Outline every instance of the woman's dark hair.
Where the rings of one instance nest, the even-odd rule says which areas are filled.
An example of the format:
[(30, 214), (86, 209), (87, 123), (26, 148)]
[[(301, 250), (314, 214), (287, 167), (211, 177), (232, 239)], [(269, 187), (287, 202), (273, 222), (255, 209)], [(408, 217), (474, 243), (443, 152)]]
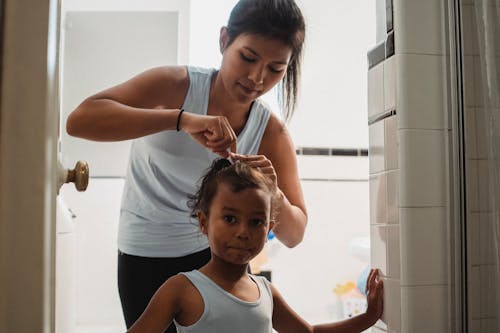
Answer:
[(305, 38), (305, 24), (303, 16), (299, 8), (294, 0), (240, 0), (232, 10), (229, 19), (227, 26), (227, 30), (229, 38), (228, 47), (240, 34), (255, 34), (280, 40), (291, 47), (292, 51), (292, 55), (282, 82), (279, 85), (279, 89), (278, 98), (284, 113), (285, 120), (289, 120), (295, 111), (298, 92), (298, 83), (300, 78), (302, 51)]
[(207, 215), (209, 214), (209, 208), (216, 193), (219, 184), (223, 183), (229, 186), (234, 193), (250, 188), (256, 188), (261, 189), (271, 194), (271, 220), (273, 220), (277, 211), (275, 202), (276, 198), (275, 187), (272, 180), (257, 170), (238, 160), (233, 164), (226, 159), (221, 158), (215, 160), (201, 179), (200, 185), (197, 192), (191, 196), (188, 205), (192, 212), (194, 218), (200, 210)]

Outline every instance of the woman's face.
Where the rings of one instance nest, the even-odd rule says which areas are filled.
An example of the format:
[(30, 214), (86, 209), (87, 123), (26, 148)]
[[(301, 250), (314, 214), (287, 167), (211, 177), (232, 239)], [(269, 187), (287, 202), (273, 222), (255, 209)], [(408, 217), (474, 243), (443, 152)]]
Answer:
[(285, 75), (292, 53), (291, 47), (279, 40), (253, 34), (244, 34), (240, 35), (228, 46), (228, 37), (224, 27), (221, 32), (221, 48), (223, 56), (220, 73), (224, 87), (228, 94), (239, 103), (249, 103), (265, 93), (275, 86)]

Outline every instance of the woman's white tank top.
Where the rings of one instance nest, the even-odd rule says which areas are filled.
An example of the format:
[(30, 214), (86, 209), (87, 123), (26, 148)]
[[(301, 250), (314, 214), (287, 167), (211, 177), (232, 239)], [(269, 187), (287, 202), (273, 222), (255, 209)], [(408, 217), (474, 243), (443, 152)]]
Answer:
[[(189, 195), (196, 192), (198, 181), (214, 159), (218, 156), (199, 144), (186, 133), (173, 130), (158, 133), (133, 140), (122, 200), (118, 234), (118, 247), (122, 252), (133, 255), (149, 257), (180, 257), (206, 249), (208, 245), (207, 239), (199, 230), (197, 219), (190, 217), (190, 210), (187, 204)], [(257, 154), (270, 114), (269, 108), (257, 99), (253, 104), (246, 125), (237, 138), (237, 149), (239, 154)], [(182, 107), (185, 111), (203, 115), (207, 113), (208, 102), (211, 79), (214, 69), (188, 67), (190, 84)]]

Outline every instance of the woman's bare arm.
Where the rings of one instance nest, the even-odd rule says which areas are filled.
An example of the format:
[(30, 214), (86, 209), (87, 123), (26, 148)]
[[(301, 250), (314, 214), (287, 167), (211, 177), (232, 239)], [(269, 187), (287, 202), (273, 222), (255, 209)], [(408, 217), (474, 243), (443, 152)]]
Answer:
[(274, 231), (278, 239), (284, 244), (289, 247), (293, 247), (297, 245), (302, 241), (307, 223), (307, 213), (302, 190), (298, 174), (296, 155), (295, 148), (286, 127), (274, 116), (272, 116), (262, 142), (260, 152), (270, 160), (275, 170), (277, 177), (277, 183), (280, 193), (280, 205)]
[(131, 139), (155, 133), (164, 130), (175, 129), (178, 115), (186, 94), (189, 84), (189, 78), (185, 67), (158, 67), (144, 72), (123, 83), (98, 93), (85, 99), (68, 117), (66, 125), (68, 134), (86, 139), (98, 141), (115, 141)]

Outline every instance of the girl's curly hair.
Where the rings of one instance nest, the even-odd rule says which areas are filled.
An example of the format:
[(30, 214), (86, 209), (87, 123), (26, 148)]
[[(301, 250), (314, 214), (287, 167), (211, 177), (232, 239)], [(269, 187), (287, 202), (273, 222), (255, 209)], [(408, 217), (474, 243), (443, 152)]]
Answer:
[(212, 165), (209, 167), (203, 177), (201, 178), (198, 190), (194, 195), (189, 196), (188, 206), (191, 210), (192, 216), (196, 217), (198, 212), (201, 211), (207, 215), (209, 214), (209, 209), (213, 199), (217, 191), (219, 184), (223, 183), (229, 186), (234, 193), (250, 188), (256, 188), (261, 189), (271, 194), (271, 221), (277, 216), (276, 190), (272, 180), (257, 169), (251, 167), (241, 161), (237, 161), (233, 164), (227, 159), (221, 158), (213, 161)]

